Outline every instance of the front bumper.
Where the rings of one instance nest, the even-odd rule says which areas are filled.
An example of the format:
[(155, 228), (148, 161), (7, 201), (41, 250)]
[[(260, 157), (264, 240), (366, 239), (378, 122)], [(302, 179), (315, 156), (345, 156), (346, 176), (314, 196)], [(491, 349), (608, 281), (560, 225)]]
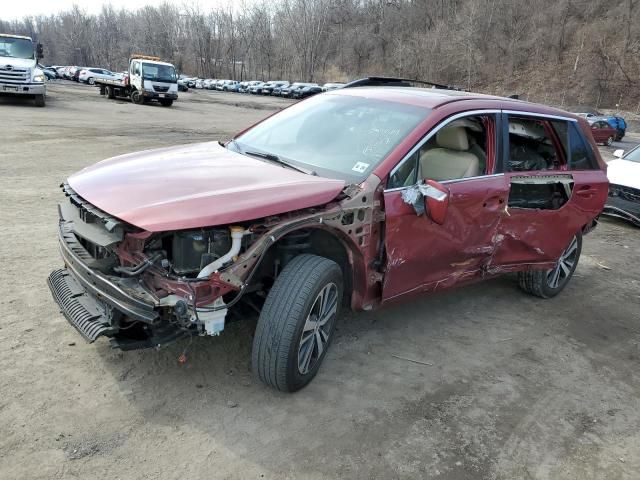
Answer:
[(145, 292), (135, 280), (110, 277), (86, 265), (82, 259), (89, 256), (70, 229), (69, 224), (62, 219), (60, 223), (59, 238), (60, 249), (66, 268), (52, 272), (47, 280), (54, 298), (68, 321), (91, 343), (103, 335), (110, 336), (118, 332), (120, 316), (125, 315), (129, 320), (151, 324), (155, 322), (159, 316), (156, 303), (151, 295)]
[(611, 216), (615, 216), (629, 221), (635, 225), (640, 227), (640, 190), (615, 184), (611, 184), (609, 188), (609, 195), (603, 213)]
[(23, 95), (41, 95), (46, 93), (46, 87), (44, 83), (24, 83), (2, 82), (0, 80), (0, 94)]
[(170, 99), (175, 100), (178, 98), (178, 94), (169, 92), (165, 93), (162, 93), (146, 90), (142, 93), (145, 98), (161, 99)]

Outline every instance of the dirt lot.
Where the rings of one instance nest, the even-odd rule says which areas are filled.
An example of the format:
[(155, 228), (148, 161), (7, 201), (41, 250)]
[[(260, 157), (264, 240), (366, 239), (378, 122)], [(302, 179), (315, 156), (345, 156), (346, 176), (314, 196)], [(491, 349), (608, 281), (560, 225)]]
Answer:
[[(108, 478), (123, 479), (439, 478), (444, 479), (638, 479), (640, 472), (640, 230), (606, 219), (586, 240), (576, 276), (560, 297), (546, 302), (520, 293), (512, 275), (378, 312), (344, 316), (322, 371), (309, 387), (294, 395), (279, 394), (252, 380), (249, 369), (253, 322), (230, 325), (220, 338), (202, 338), (158, 351), (119, 352), (110, 350), (105, 340), (88, 346), (58, 311), (45, 284), (49, 271), (60, 266), (56, 237), (58, 185), (71, 173), (98, 160), (122, 153), (173, 144), (225, 138), (271, 112), (286, 101), (201, 91), (186, 93), (171, 109), (108, 101), (86, 86), (51, 84), (48, 107), (41, 109), (0, 98), (0, 213), (1, 303), (0, 340), (0, 479)], [(188, 360), (183, 366), (176, 360), (186, 347)], [(431, 366), (398, 359), (394, 355), (422, 360)]]

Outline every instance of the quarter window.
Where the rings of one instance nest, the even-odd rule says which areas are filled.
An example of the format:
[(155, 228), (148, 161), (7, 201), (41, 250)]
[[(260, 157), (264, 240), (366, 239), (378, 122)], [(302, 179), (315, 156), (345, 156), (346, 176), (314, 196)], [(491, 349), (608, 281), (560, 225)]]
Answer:
[(569, 126), (569, 146), (570, 150), (569, 161), (569, 168), (574, 170), (593, 169), (597, 168), (593, 153), (589, 145), (585, 142), (584, 138), (579, 131), (575, 122), (571, 122)]

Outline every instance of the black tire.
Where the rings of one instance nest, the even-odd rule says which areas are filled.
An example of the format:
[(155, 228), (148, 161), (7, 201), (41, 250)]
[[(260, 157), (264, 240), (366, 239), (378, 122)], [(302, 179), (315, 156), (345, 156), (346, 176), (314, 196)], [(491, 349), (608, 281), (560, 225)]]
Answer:
[(35, 101), (35, 105), (38, 107), (45, 107), (46, 103), (46, 98), (45, 94), (39, 94), (41, 95), (36, 95), (34, 99)]
[(165, 107), (168, 107), (172, 106), (173, 102), (173, 99), (159, 99), (160, 104)]
[(130, 95), (131, 101), (135, 104), (140, 105), (144, 104), (144, 96), (137, 90), (133, 90)]
[(95, 83), (95, 81), (93, 77), (89, 77), (91, 78), (88, 78), (87, 83), (90, 85), (94, 85)]
[[(561, 292), (569, 282), (578, 264), (581, 252), (582, 244), (582, 235), (579, 231), (571, 240), (568, 246), (562, 254), (555, 268), (548, 270), (531, 270), (518, 273), (519, 286), (525, 292), (545, 299), (552, 298)], [(566, 275), (556, 282), (554, 275), (556, 271), (561, 275)], [(564, 266), (569, 267), (566, 271), (560, 263), (565, 261)], [(569, 252), (573, 247), (575, 240), (575, 247), (574, 251)]]
[(106, 94), (108, 99), (115, 99), (115, 89), (111, 86), (107, 86), (106, 89)]
[[(323, 257), (307, 254), (303, 254), (296, 257), (288, 263), (276, 280), (263, 306), (256, 329), (252, 352), (252, 371), (267, 385), (284, 392), (294, 392), (306, 386), (316, 375), (329, 347), (341, 305), (343, 290), (343, 281), (341, 269), (335, 262)], [(325, 291), (328, 305), (325, 321), (313, 321), (315, 311), (324, 305), (319, 295)], [(312, 330), (309, 325), (317, 325)], [(318, 348), (318, 342), (323, 346)]]

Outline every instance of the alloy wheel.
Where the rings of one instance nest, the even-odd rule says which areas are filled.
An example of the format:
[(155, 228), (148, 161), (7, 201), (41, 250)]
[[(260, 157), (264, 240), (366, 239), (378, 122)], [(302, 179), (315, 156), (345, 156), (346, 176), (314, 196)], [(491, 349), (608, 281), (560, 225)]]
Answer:
[(310, 372), (321, 357), (328, 343), (332, 328), (332, 324), (336, 317), (339, 296), (337, 286), (333, 283), (329, 283), (319, 292), (313, 303), (304, 325), (299, 344), (298, 351), (298, 369), (300, 374), (304, 375)]
[(568, 279), (570, 277), (577, 260), (578, 240), (576, 236), (574, 236), (569, 245), (561, 255), (555, 267), (548, 272), (547, 277), (548, 286), (553, 289), (560, 288)]

